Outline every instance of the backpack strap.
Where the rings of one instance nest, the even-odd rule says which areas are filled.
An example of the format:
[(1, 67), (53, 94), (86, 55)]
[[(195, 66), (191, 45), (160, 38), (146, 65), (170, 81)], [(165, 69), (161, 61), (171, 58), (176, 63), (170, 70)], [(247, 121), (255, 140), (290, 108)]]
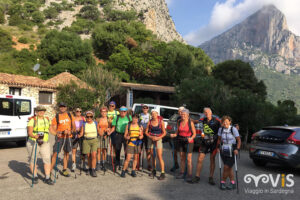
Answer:
[(130, 131), (131, 121), (130, 123), (129, 121), (128, 126), (128, 134)]
[(57, 126), (58, 126), (60, 122), (59, 119), (59, 114), (57, 113), (55, 117), (56, 118)]
[(70, 112), (67, 113), (70, 119), (71, 123), (71, 132), (73, 129), (73, 125), (72, 121), (73, 123), (73, 119)]

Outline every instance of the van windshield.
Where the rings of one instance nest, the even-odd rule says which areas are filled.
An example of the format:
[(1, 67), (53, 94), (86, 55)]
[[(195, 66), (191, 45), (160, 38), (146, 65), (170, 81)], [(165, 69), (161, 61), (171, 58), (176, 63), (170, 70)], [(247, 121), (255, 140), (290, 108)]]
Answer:
[(0, 115), (4, 115), (13, 116), (13, 99), (0, 98)]
[(30, 115), (31, 113), (31, 102), (30, 100), (16, 99), (0, 98), (0, 115), (15, 116)]

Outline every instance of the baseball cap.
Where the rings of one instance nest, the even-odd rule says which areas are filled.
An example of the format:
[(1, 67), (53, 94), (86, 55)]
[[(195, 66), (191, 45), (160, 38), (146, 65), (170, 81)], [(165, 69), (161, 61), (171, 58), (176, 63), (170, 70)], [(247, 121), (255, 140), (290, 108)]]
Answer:
[(109, 104), (109, 105), (114, 104), (112, 105), (116, 105), (116, 102), (115, 101), (111, 101)]
[(34, 109), (37, 111), (46, 111), (46, 108), (42, 106), (38, 106)]
[(59, 107), (67, 107), (67, 104), (63, 102), (60, 102), (59, 105)]
[(159, 113), (158, 109), (153, 109), (152, 108), (151, 113), (153, 112), (155, 112)]
[(150, 107), (146, 104), (142, 104), (142, 108), (146, 107), (148, 108)]

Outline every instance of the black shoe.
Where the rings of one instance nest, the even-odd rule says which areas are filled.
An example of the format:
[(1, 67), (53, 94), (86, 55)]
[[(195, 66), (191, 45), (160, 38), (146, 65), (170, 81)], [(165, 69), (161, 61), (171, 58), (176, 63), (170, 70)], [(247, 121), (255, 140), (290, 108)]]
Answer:
[(101, 163), (101, 169), (103, 172), (105, 168), (103, 163)]
[(67, 170), (63, 170), (61, 174), (62, 175), (66, 177), (70, 177), (71, 176)]
[(86, 174), (88, 175), (92, 175), (92, 170), (93, 169), (89, 168)]
[(122, 170), (122, 168), (120, 164), (118, 167), (118, 170)]
[(49, 179), (45, 179), (45, 181), (44, 182), (49, 185), (54, 185), (54, 183), (51, 179), (50, 177)]
[(34, 177), (34, 179), (33, 183), (36, 184), (38, 183), (38, 177)]
[(125, 178), (125, 171), (123, 169), (120, 176), (123, 178)]
[(100, 163), (97, 163), (96, 166), (96, 171), (100, 171), (101, 167), (100, 168)]
[(158, 180), (164, 180), (165, 178), (165, 173), (161, 173), (160, 178), (159, 176)]
[(178, 168), (179, 170), (179, 166), (178, 163), (175, 163), (175, 167), (174, 165), (170, 170), (171, 172), (175, 172)]
[(97, 177), (97, 174), (95, 169), (92, 169), (91, 172), (91, 176), (93, 177)]
[(209, 177), (209, 184), (211, 185), (215, 185), (215, 183), (213, 177)]
[(148, 175), (150, 176), (154, 176), (152, 177), (156, 176), (156, 170), (155, 169), (151, 171), (153, 172)]
[(195, 177), (190, 180), (191, 181), (187, 180), (187, 182), (192, 184), (199, 183), (200, 179), (200, 177), (195, 176)]
[(137, 175), (135, 171), (136, 170), (132, 170), (131, 175), (132, 177), (136, 177)]

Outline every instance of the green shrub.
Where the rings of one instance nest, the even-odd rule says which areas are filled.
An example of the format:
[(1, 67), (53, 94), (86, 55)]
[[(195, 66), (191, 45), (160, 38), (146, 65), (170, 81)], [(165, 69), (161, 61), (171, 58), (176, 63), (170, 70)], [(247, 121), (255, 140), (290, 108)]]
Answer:
[(18, 42), (25, 44), (27, 44), (29, 42), (28, 39), (29, 38), (24, 37), (20, 37), (18, 40)]
[(31, 31), (32, 29), (32, 27), (30, 25), (26, 24), (21, 24), (17, 26), (19, 27), (19, 28), (25, 31)]
[(87, 5), (83, 7), (82, 7), (79, 13), (79, 16), (85, 19), (96, 20), (99, 18), (100, 14), (99, 10), (95, 6), (91, 5)]
[(6, 52), (12, 50), (12, 47), (11, 46), (15, 43), (13, 43), (11, 35), (6, 31), (1, 28), (0, 29), (0, 52)]
[(5, 22), (5, 15), (4, 8), (0, 7), (0, 24), (4, 24)]
[(32, 13), (32, 21), (36, 23), (43, 23), (45, 19), (45, 17), (43, 13), (39, 11), (36, 11)]

